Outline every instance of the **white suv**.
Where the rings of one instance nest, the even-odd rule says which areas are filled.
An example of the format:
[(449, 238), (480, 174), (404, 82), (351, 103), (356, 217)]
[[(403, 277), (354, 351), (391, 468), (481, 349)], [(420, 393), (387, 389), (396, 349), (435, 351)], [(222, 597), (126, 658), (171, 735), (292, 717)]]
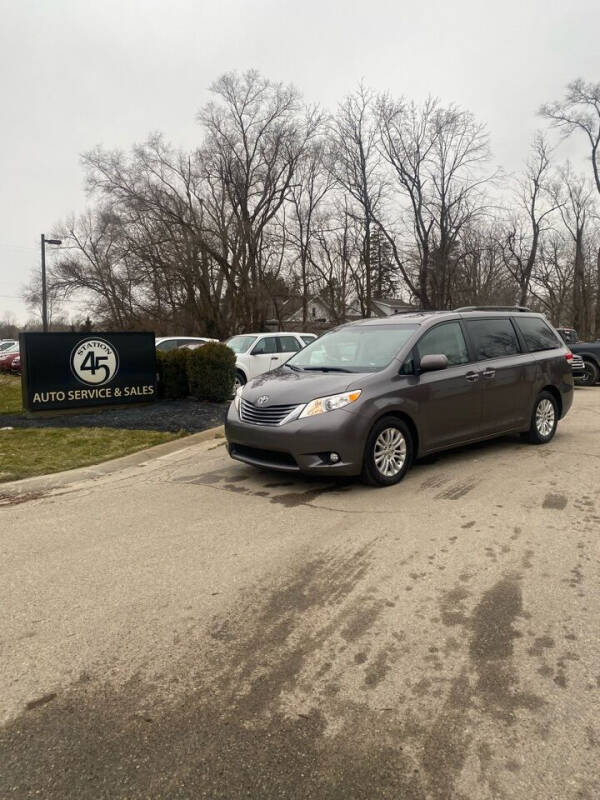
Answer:
[(155, 342), (157, 351), (166, 352), (184, 347), (196, 346), (208, 343), (209, 342), (218, 342), (218, 340), (204, 337), (174, 336), (166, 336), (164, 337), (157, 337)]
[(235, 390), (250, 380), (261, 374), (277, 368), (286, 362), (289, 358), (318, 337), (313, 334), (290, 332), (276, 332), (274, 333), (259, 333), (243, 334), (232, 337), (225, 342), (236, 354), (236, 369)]

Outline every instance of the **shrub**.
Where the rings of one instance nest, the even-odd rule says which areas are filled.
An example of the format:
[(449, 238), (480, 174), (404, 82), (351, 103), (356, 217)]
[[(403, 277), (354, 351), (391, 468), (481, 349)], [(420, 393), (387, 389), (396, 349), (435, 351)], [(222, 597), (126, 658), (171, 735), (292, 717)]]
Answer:
[(185, 349), (175, 349), (167, 352), (157, 352), (158, 388), (159, 397), (174, 399), (179, 399), (189, 397), (189, 388), (187, 372), (187, 362), (192, 351)]
[(231, 397), (235, 376), (235, 355), (231, 349), (224, 344), (216, 343), (208, 343), (203, 346), (190, 352), (187, 364), (187, 370), (190, 394), (196, 399), (217, 402), (224, 402)]

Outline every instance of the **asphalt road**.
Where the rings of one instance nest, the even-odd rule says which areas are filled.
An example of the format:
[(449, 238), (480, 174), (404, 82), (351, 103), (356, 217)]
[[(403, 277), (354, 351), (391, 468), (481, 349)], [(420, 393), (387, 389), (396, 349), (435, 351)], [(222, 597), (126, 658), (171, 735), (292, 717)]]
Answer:
[(0, 792), (1, 798), (333, 798), (595, 800), (600, 796), (600, 545), (600, 389), (582, 389), (553, 443), (538, 448), (511, 438), (446, 454), (416, 465), (401, 485), (387, 490), (309, 481), (251, 469), (228, 460), (222, 440), (212, 440), (123, 471), (0, 505)]

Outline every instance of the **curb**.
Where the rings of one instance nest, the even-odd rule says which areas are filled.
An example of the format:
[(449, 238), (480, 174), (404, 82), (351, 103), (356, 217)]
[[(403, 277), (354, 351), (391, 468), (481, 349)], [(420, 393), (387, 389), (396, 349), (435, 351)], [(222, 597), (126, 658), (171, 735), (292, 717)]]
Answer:
[(95, 479), (160, 458), (210, 440), (224, 438), (224, 427), (222, 425), (164, 443), (97, 464), (56, 473), (31, 477), (0, 484), (0, 508), (4, 504), (11, 505), (9, 501), (25, 495), (24, 499), (32, 498), (50, 490), (66, 487), (76, 482)]

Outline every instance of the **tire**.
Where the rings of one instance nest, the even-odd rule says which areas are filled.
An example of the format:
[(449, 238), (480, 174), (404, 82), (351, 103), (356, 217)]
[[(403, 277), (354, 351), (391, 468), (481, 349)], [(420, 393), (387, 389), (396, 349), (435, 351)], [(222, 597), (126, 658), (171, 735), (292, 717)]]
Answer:
[(245, 385), (247, 381), (246, 376), (240, 370), (236, 370), (235, 378), (234, 380), (233, 395), (235, 395), (238, 389)]
[(530, 428), (527, 434), (529, 442), (537, 445), (549, 442), (554, 436), (558, 422), (558, 410), (557, 403), (553, 395), (546, 391), (542, 391), (538, 396), (535, 403), (532, 415)]
[(400, 482), (410, 467), (413, 459), (414, 449), (413, 437), (405, 422), (393, 416), (387, 416), (380, 419), (373, 427), (366, 442), (361, 479), (365, 484), (377, 486), (390, 486)]
[(597, 366), (592, 361), (584, 360), (585, 370), (584, 375), (577, 378), (575, 382), (580, 386), (593, 386), (598, 382), (599, 376), (599, 372)]

